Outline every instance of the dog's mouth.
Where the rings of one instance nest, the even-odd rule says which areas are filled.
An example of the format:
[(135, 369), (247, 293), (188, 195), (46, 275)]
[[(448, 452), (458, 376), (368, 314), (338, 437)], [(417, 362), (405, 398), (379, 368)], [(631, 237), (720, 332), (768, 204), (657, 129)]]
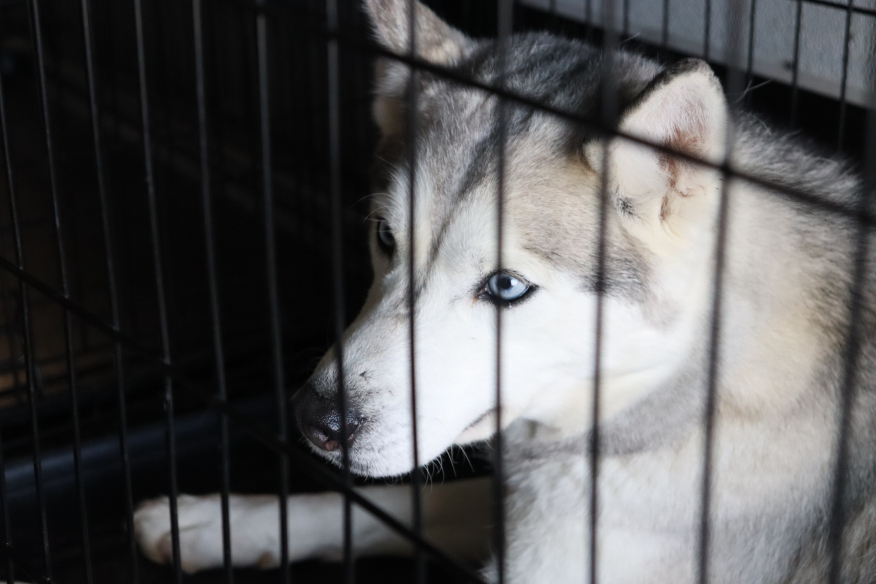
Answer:
[[(473, 421), (459, 434), (454, 443), (462, 445), (488, 439), (496, 432), (496, 418), (497, 408), (493, 407), (488, 410), (479, 416)], [(503, 407), (503, 414), (505, 413)]]
[(474, 427), (482, 422), (486, 419), (491, 416), (497, 411), (495, 407), (488, 410), (479, 416), (467, 426), (463, 431), (463, 433)]

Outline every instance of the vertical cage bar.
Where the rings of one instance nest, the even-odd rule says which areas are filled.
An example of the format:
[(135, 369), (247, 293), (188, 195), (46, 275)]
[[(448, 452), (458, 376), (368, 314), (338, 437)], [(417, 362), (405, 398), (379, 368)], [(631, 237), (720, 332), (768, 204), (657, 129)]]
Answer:
[(747, 84), (744, 96), (747, 98), (747, 92), (750, 88), (753, 81), (753, 66), (755, 43), (756, 14), (757, 0), (750, 0), (748, 28), (749, 32), (747, 53), (746, 76), (746, 82)]
[[(37, 66), (37, 88), (39, 92), (50, 188), (52, 203), (53, 224), (57, 247), (62, 294), (66, 297), (69, 295), (63, 234), (61, 229), (54, 147), (46, 81), (40, 5), (38, 0), (32, 0), (28, 5), (33, 37), (35, 59)], [(21, 294), (25, 333), (24, 350), (27, 374), (32, 436), (35, 486), (38, 504), (46, 579), (51, 580), (52, 576), (50, 547), (48, 533), (42, 474), (38, 416), (36, 400), (34, 350), (32, 335), (30, 328), (30, 311), (26, 288), (22, 285)], [(64, 327), (65, 347), (69, 350), (71, 343), (69, 321), (69, 316), (65, 310)], [(74, 384), (70, 368), (68, 380), (71, 390)], [(19, 265), (23, 264), (23, 258), (19, 256)]]
[[(838, 584), (843, 581), (842, 566), (844, 547), (843, 537), (847, 518), (844, 503), (845, 490), (849, 472), (849, 436), (851, 432), (852, 412), (858, 388), (857, 370), (862, 348), (861, 313), (864, 308), (863, 303), (864, 289), (866, 285), (871, 232), (866, 220), (873, 208), (873, 201), (876, 196), (876, 96), (876, 76), (872, 76), (870, 82), (863, 164), (863, 182), (858, 205), (857, 227), (855, 241), (855, 253), (850, 294), (849, 326), (844, 348), (843, 379), (840, 398), (839, 427), (837, 433), (837, 446), (833, 472), (833, 481), (828, 538), (828, 550), (830, 554), (827, 576), (827, 584)], [(870, 65), (876, 65), (876, 59), (871, 52)], [(876, 34), (872, 34), (870, 43), (876, 43)]]
[[(202, 186), (202, 209), (204, 222), (206, 255), (215, 369), (217, 384), (217, 400), (223, 404), (227, 399), (227, 390), (222, 332), (214, 233), (206, 103), (206, 87), (204, 50), (202, 5), (201, 0), (192, 0), (196, 87), (200, 165), (200, 175)], [(218, 416), (220, 432), (221, 464), (221, 498), (223, 561), (226, 584), (233, 584), (232, 558), (229, 510), (230, 474), (228, 418), (219, 411)]]
[(12, 557), (11, 524), (9, 513), (8, 500), (5, 475), (5, 458), (3, 454), (3, 447), (2, 432), (0, 432), (0, 511), (3, 517), (3, 541), (4, 553), (6, 557), (6, 571), (7, 583), (11, 583), (15, 581), (14, 574), (14, 567)]
[[(9, 285), (5, 278), (0, 279), (0, 296), (3, 300), (4, 310), (3, 308), (5, 323), (6, 321), (5, 334), (9, 349), (9, 360), (12, 378), (14, 395), (17, 402), (22, 403), (26, 397), (26, 393), (21, 395), (22, 385), (19, 377), (18, 360), (16, 356), (16, 317), (11, 307), (12, 299), (15, 294)], [(0, 240), (1, 242), (4, 234), (0, 233)], [(2, 91), (2, 86), (0, 86), (0, 91)]]
[(593, 5), (593, 0), (584, 0), (584, 19), (586, 26), (585, 41), (589, 43), (592, 39), (593, 33), (595, 28), (592, 21), (593, 15), (592, 16), (593, 10), (592, 3)]
[[(612, 135), (604, 136), (600, 174), (596, 287), (596, 304), (594, 334), (592, 415), (587, 460), (591, 479), (588, 502), (589, 530), (586, 553), (589, 559), (586, 581), (590, 584), (598, 584), (598, 537), (599, 491), (598, 487), (600, 456), (601, 368), (605, 280), (607, 247), (606, 243), (609, 188), (610, 142)], [(618, 115), (617, 90), (614, 74), (614, 65), (617, 36), (615, 29), (615, 0), (604, 0), (603, 29), (603, 59), (601, 76), (602, 108), (600, 112), (604, 128), (612, 131), (616, 128)], [(667, 36), (668, 26), (668, 0), (664, 5), (664, 40)]]
[(66, 364), (68, 371), (70, 405), (72, 412), (74, 478), (78, 499), (78, 507), (83, 548), (83, 561), (86, 573), (86, 580), (89, 584), (93, 583), (93, 575), (84, 483), (82, 477), (81, 433), (80, 427), (78, 394), (76, 380), (76, 370), (73, 356), (74, 350), (72, 336), (69, 332), (72, 328), (72, 315), (65, 309), (64, 314)]
[[(142, 0), (134, 0), (135, 31), (136, 35), (138, 76), (144, 158), (144, 166), (150, 225), (150, 236), (153, 255), (156, 288), (162, 344), (162, 357), (166, 364), (170, 364), (166, 301), (164, 292), (163, 269), (161, 258), (152, 148), (150, 111), (146, 70)], [(170, 483), (170, 495), (169, 502), (171, 522), (171, 538), (175, 576), (177, 583), (181, 582), (182, 577), (179, 548), (179, 529), (178, 525), (175, 450), (173, 423), (173, 405), (171, 379), (165, 375), (165, 401), (168, 441), (168, 452)]]
[(802, 20), (802, 12), (803, 0), (796, 0), (796, 7), (794, 37), (794, 43), (792, 69), (791, 94), (790, 123), (791, 129), (796, 128), (798, 116), (799, 102), (799, 79), (800, 57), (800, 47)]
[(836, 151), (841, 151), (844, 145), (847, 108), (847, 90), (851, 35), (851, 25), (854, 0), (848, 0), (844, 31), (842, 66), (842, 72), (839, 101), (840, 101), (840, 108), (838, 120), (837, 141)]
[[(150, 108), (146, 67), (145, 44), (142, 0), (134, 0), (134, 11), (140, 110), (147, 200), (149, 211), (150, 242), (152, 249), (154, 272), (161, 338), (162, 361), (167, 365), (171, 365), (170, 343), (162, 257), (153, 160)], [(182, 584), (182, 573), (180, 552), (178, 510), (178, 490), (174, 414), (174, 401), (172, 381), (169, 375), (164, 376), (164, 388), (165, 424), (167, 438), (169, 505), (174, 576), (176, 584)]]
[[(411, 409), (413, 470), (411, 474), (412, 506), (412, 529), (417, 536), (422, 536), (422, 517), (421, 482), (418, 436), (416, 380), (416, 208), (417, 136), (419, 118), (417, 110), (418, 96), (418, 69), (411, 66), (408, 80), (406, 112), (409, 174), (408, 194), (409, 200), (408, 247), (408, 303), (410, 366), (410, 395)], [(408, 43), (408, 56), (413, 59), (417, 57), (416, 42), (417, 0), (407, 0), (409, 34)], [(415, 581), (419, 584), (425, 583), (425, 563), (419, 544), (415, 548)]]
[[(711, 310), (710, 339), (708, 353), (707, 388), (705, 411), (703, 474), (701, 488), (701, 507), (699, 527), (699, 541), (697, 575), (699, 584), (707, 584), (709, 580), (708, 569), (711, 537), (712, 461), (714, 450), (714, 433), (717, 392), (721, 326), (720, 318), (723, 299), (723, 277), (727, 228), (728, 192), (727, 186), (722, 186), (719, 205), (719, 217), (714, 264), (713, 295)], [(722, 185), (726, 185), (731, 178), (726, 169)]]
[[(8, 131), (5, 101), (5, 94), (1, 74), (0, 77), (0, 137), (2, 141), (6, 170), (7, 190), (10, 202), (16, 258), (16, 264), (21, 266), (21, 259), (22, 255), (20, 233), (16, 203), (16, 197), (14, 176)], [(3, 515), (3, 544), (6, 556), (7, 582), (14, 582), (14, 568), (11, 555), (12, 549), (12, 541), (11, 522), (9, 514), (5, 475), (5, 459), (3, 452), (2, 432), (0, 432), (0, 511)], [(19, 280), (19, 290), (23, 289), (23, 283)], [(28, 382), (30, 377), (28, 373)]]
[[(328, 41), (327, 52), (329, 107), (329, 156), (332, 252), (332, 279), (333, 285), (335, 349), (338, 365), (338, 387), (344, 483), (348, 489), (352, 489), (352, 483), (347, 432), (347, 392), (345, 380), (343, 338), (345, 322), (343, 264), (343, 234), (341, 189), (340, 110), (339, 51), (337, 36), (331, 36)], [(352, 510), (350, 497), (345, 490), (343, 508), (343, 552), (346, 584), (354, 584), (355, 576), (352, 549)], [(327, 27), (330, 33), (338, 33), (338, 0), (326, 0)]]
[[(503, 308), (498, 304), (496, 308), (495, 413), (495, 429), (494, 446), (495, 450), (493, 488), (493, 527), (497, 583), (504, 584), (506, 578), (506, 557), (505, 548), (506, 542), (504, 462), (504, 447), (502, 405), (502, 338)], [(498, 134), (496, 236), (496, 272), (499, 273), (503, 268), (504, 227), (507, 131), (507, 103), (503, 97), (496, 96)], [(505, 91), (507, 70), (507, 56), (513, 24), (513, 2), (509, 0), (500, 0), (498, 8), (498, 75), (496, 86), (499, 91)]]
[[(107, 251), (107, 266), (109, 278), (111, 300), (115, 329), (119, 327), (115, 277), (112, 248), (112, 241), (109, 220), (107, 179), (100, 128), (100, 112), (98, 107), (91, 23), (91, 9), (90, 0), (81, 0), (81, 13), (84, 43), (89, 105), (90, 109), (95, 156), (95, 162), (99, 197), (104, 225), (104, 234)], [(72, 359), (73, 346), (68, 333), (67, 356), (71, 379), (70, 391), (73, 411), (74, 435), (74, 459), (82, 527), (87, 582), (91, 584), (93, 580), (84, 487), (81, 480), (81, 453), (77, 391), (73, 380), (75, 369)], [(67, 328), (71, 326), (71, 317), (68, 311), (65, 315), (67, 322)], [(122, 356), (116, 355), (119, 362)]]
[(711, 28), (712, 0), (705, 0), (704, 15), (704, 34), (703, 57), (706, 61), (710, 58)]
[[(663, 0), (662, 11), (661, 38), (661, 45), (664, 49), (668, 48), (669, 38), (669, 30), (670, 8), (670, 0)], [(614, 26), (613, 19), (610, 25)]]
[[(274, 226), (274, 198), (272, 176), (271, 118), (270, 107), (267, 21), (264, 12), (260, 11), (256, 14), (256, 28), (260, 130), (262, 157), (262, 185), (263, 191), (266, 268), (272, 365), (278, 421), (278, 440), (285, 444), (288, 440), (284, 366), (283, 368), (282, 337), (279, 302), (275, 231)], [(291, 578), (288, 553), (288, 495), (289, 491), (288, 460), (285, 454), (280, 454), (278, 460), (280, 477), (278, 489), (280, 544), (280, 582), (288, 584)]]
[[(708, 358), (703, 422), (704, 426), (702, 475), (701, 480), (701, 504), (698, 530), (699, 536), (696, 565), (696, 576), (698, 584), (708, 584), (711, 542), (712, 466), (714, 451), (715, 416), (718, 390), (722, 308), (723, 304), (723, 284), (730, 189), (733, 173), (729, 163), (734, 145), (734, 131), (730, 115), (726, 128), (724, 160), (722, 164), (722, 181), (719, 195), (718, 218), (713, 267), (714, 271), (711, 316), (707, 354)], [(734, 96), (742, 86), (741, 72), (739, 68), (741, 53), (740, 41), (742, 32), (741, 0), (729, 0), (727, 7), (728, 31), (726, 53), (727, 70), (726, 93)]]

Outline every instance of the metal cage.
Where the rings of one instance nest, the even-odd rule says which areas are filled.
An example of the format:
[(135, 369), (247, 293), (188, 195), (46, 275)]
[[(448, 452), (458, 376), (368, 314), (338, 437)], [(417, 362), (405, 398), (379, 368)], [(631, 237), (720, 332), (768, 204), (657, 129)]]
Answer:
[[(376, 573), (410, 581), (482, 581), (475, 569), (438, 549), (422, 536), (419, 506), (412, 527), (403, 525), (353, 488), (360, 480), (319, 462), (301, 447), (287, 414), (288, 389), (303, 383), (320, 352), (337, 340), (364, 297), (369, 278), (363, 206), (376, 131), (370, 121), (371, 64), (376, 57), (400, 60), (416, 71), (426, 71), (609, 136), (616, 135), (612, 95), (600, 116), (589, 118), (545, 106), (500, 86), (486, 87), (457, 72), (376, 46), (359, 3), (334, 0), (132, 0), (0, 0), (0, 125), (3, 177), (0, 185), (0, 501), (3, 578), (48, 583), (184, 580), (178, 563), (169, 571), (144, 562), (132, 535), (134, 503), (157, 493), (222, 491), (226, 570), (200, 579), (303, 582), (326, 578), (366, 581)], [(501, 49), (513, 31), (546, 29), (586, 39), (610, 53), (620, 44), (669, 59), (690, 55), (704, 57), (723, 77), (730, 100), (808, 134), (861, 164), (868, 193), (876, 192), (876, 5), (872, 1), (784, 0), (493, 0), (434, 2), (427, 3), (456, 26), (476, 36), (498, 36)], [(288, 493), (334, 489), (345, 494), (345, 559), (341, 568), (308, 565), (291, 569), (285, 549)], [(275, 492), (281, 501), (281, 570), (262, 574), (232, 572), (227, 499), (230, 491)], [(710, 526), (710, 455), (721, 337), (722, 271), (726, 233), (722, 214), (715, 265), (699, 551), (701, 584), (706, 584)], [(358, 567), (351, 556), (350, 505), (361, 506), (415, 544), (415, 561)], [(825, 581), (838, 582), (843, 514), (841, 496), (858, 347), (855, 305), (847, 342), (846, 383), (830, 544), (835, 560)], [(767, 186), (820, 212), (845, 215), (860, 223), (854, 282), (861, 286), (867, 258), (866, 233), (876, 222), (869, 199), (846, 208), (719, 165), (720, 172)], [(459, 467), (462, 474), (493, 472), (494, 512), (499, 582), (503, 582), (502, 456)], [(593, 431), (588, 458), (593, 477), (599, 472), (599, 433)], [(595, 556), (597, 521), (581, 546)], [(500, 364), (502, 311), (497, 311), (496, 371)], [(418, 471), (410, 476), (416, 506), (424, 476)], [(499, 166), (500, 265), (503, 161)], [(597, 318), (596, 363), (600, 360), (601, 319)], [(599, 243), (600, 299), (605, 248)], [(591, 514), (595, 518), (600, 494), (592, 489)], [(594, 410), (599, 411), (598, 366)], [(499, 432), (493, 452), (503, 451)]]

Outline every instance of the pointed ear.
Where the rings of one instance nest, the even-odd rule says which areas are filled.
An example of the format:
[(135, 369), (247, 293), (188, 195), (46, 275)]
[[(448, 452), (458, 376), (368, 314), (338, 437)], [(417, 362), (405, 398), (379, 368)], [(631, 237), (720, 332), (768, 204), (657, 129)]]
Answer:
[[(669, 67), (654, 79), (621, 116), (619, 126), (620, 132), (680, 151), (707, 162), (721, 163), (725, 150), (725, 134), (728, 118), (726, 101), (720, 83), (708, 65), (700, 59), (686, 59)], [(609, 171), (615, 206), (632, 227), (645, 225), (653, 232), (657, 226), (678, 236), (687, 237), (695, 226), (688, 223), (714, 204), (714, 188), (720, 181), (719, 173), (709, 168), (622, 138), (617, 138), (609, 144)], [(588, 145), (586, 153), (591, 164), (598, 161), (597, 170), (602, 168), (602, 143)]]
[[(365, 0), (366, 10), (372, 23), (377, 42), (385, 48), (404, 57), (410, 53), (411, 30), (410, 26), (412, 16), (416, 27), (413, 36), (417, 57), (436, 64), (449, 66), (460, 60), (474, 44), (472, 40), (440, 19), (436, 14), (417, 0)], [(377, 62), (376, 77), (376, 93), (374, 107), (374, 117), (384, 137), (401, 131), (403, 120), (404, 94), (410, 71), (406, 65), (390, 59), (382, 59)]]
[(410, 26), (412, 15), (416, 26), (414, 37), (418, 56), (431, 62), (446, 64), (459, 58), (471, 41), (464, 34), (445, 23), (427, 7), (417, 0), (366, 0), (365, 5), (373, 26), (377, 40), (382, 46), (399, 55), (408, 55), (411, 37)]

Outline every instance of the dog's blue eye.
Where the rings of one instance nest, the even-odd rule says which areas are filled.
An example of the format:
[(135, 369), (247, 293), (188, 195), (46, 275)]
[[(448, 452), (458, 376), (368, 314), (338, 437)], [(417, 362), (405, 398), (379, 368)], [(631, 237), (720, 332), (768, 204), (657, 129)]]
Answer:
[(530, 290), (531, 286), (514, 276), (506, 273), (499, 273), (492, 276), (487, 283), (487, 290), (492, 297), (503, 302), (511, 302), (521, 298)]
[(386, 221), (382, 219), (378, 221), (377, 232), (378, 242), (381, 248), (388, 253), (392, 251), (395, 247), (395, 240), (391, 229)]

